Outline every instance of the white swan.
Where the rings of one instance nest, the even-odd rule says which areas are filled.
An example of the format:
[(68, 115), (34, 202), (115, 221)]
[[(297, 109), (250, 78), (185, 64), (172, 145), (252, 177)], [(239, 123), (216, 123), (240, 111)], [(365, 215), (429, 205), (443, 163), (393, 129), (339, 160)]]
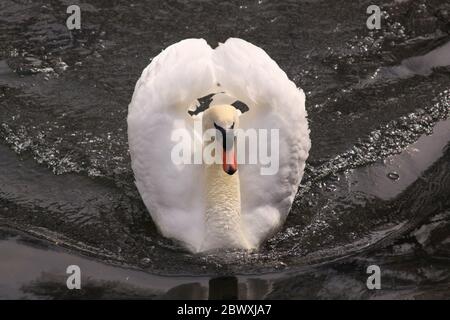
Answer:
[[(304, 103), (305, 95), (263, 50), (241, 39), (231, 38), (213, 50), (203, 39), (187, 39), (170, 46), (158, 55), (143, 72), (136, 85), (128, 113), (128, 131), (130, 154), (137, 187), (154, 221), (163, 235), (180, 241), (194, 252), (226, 247), (250, 249), (255, 248), (281, 226), (289, 211), (301, 180), (310, 145), (309, 132)], [(239, 127), (245, 129), (277, 129), (279, 134), (279, 170), (274, 175), (261, 175), (261, 169), (266, 164), (236, 164), (234, 142), (225, 138)], [(175, 163), (171, 157), (172, 152), (177, 143), (172, 135), (178, 128), (193, 132), (194, 122), (201, 119), (203, 130), (212, 129), (216, 132), (216, 143), (223, 146), (222, 154), (233, 153), (223, 164), (195, 164)], [(188, 115), (188, 107), (196, 106), (198, 98), (217, 92), (226, 92), (214, 100), (207, 110), (195, 116)], [(243, 102), (250, 108), (243, 115), (231, 105), (233, 99)], [(198, 136), (194, 134), (190, 137), (193, 143), (198, 143)], [(202, 140), (204, 149), (207, 144)]]

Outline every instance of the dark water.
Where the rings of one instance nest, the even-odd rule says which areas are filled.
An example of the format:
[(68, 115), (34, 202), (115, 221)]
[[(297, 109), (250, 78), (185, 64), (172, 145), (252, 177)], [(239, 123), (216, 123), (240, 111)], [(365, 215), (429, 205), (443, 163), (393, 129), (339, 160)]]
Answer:
[[(450, 5), (442, 1), (379, 1), (383, 14), (381, 30), (370, 31), (366, 27), (366, 8), (372, 1), (234, 1), (230, 2), (196, 1), (91, 1), (82, 5), (82, 30), (68, 31), (65, 25), (66, 9), (71, 1), (22, 1), (2, 0), (0, 8), (0, 298), (204, 298), (213, 297), (270, 298), (450, 298), (450, 35)], [(187, 37), (203, 37), (213, 46), (231, 36), (243, 38), (263, 48), (306, 93), (312, 143), (311, 153), (302, 185), (284, 229), (254, 253), (233, 252), (193, 255), (158, 234), (135, 188), (127, 149), (126, 116), (134, 85), (144, 67), (166, 46)], [(70, 264), (79, 264), (83, 273), (83, 290), (67, 291), (65, 269)], [(382, 272), (382, 290), (371, 291), (366, 288), (366, 267), (373, 264), (379, 265)]]

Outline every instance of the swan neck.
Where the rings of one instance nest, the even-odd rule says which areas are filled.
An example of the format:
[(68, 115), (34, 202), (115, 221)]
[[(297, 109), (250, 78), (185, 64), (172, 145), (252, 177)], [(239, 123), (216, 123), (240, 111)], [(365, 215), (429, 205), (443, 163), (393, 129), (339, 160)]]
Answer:
[(242, 229), (241, 216), (241, 209), (240, 188), (239, 173), (237, 172), (232, 175), (226, 174), (220, 164), (206, 165), (206, 187), (205, 234), (205, 250), (224, 247), (245, 248), (249, 248)]

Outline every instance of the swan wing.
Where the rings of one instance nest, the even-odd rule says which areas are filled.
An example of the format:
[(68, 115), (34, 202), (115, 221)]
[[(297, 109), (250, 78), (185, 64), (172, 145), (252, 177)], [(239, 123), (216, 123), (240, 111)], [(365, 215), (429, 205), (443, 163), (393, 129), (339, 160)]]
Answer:
[(194, 140), (199, 138), (192, 134), (195, 119), (188, 114), (188, 107), (199, 98), (211, 92), (215, 83), (211, 59), (213, 51), (204, 39), (187, 39), (170, 46), (153, 59), (151, 63), (144, 70), (136, 85), (128, 113), (128, 134), (130, 153), (136, 184), (144, 202), (157, 226), (164, 236), (181, 240), (195, 251), (200, 247), (203, 236), (204, 223), (202, 202), (203, 171), (201, 165), (177, 164), (172, 161), (172, 152), (181, 139), (179, 132), (190, 133), (191, 146), (193, 151)]
[[(257, 164), (239, 164), (239, 171), (241, 186), (241, 199), (243, 223), (249, 240), (256, 246), (265, 238), (271, 235), (284, 221), (289, 211), (299, 186), (310, 147), (309, 132), (305, 107), (305, 96), (302, 90), (297, 87), (268, 55), (264, 50), (241, 39), (231, 38), (215, 49), (213, 57), (216, 79), (225, 91), (248, 105), (250, 110), (240, 116), (240, 129), (257, 129), (259, 133), (258, 139), (262, 139), (265, 128), (267, 137), (271, 137), (271, 132), (278, 131), (279, 151), (271, 147), (272, 139), (268, 139), (269, 149), (272, 154), (272, 167), (261, 164), (262, 159), (259, 153)], [(258, 153), (264, 151), (259, 144)], [(278, 156), (278, 168), (275, 162)], [(263, 175), (262, 168), (267, 168)]]

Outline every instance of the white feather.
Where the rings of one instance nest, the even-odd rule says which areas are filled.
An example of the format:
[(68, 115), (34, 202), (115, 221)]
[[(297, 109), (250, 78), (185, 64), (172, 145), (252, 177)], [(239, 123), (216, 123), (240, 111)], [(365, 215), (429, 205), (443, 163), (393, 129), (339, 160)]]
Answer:
[(306, 115), (304, 94), (263, 50), (241, 39), (231, 38), (214, 50), (202, 39), (188, 39), (172, 45), (159, 54), (143, 72), (137, 83), (129, 108), (128, 131), (131, 159), (138, 189), (151, 215), (163, 235), (182, 241), (193, 251), (199, 251), (204, 237), (204, 192), (203, 187), (204, 171), (202, 165), (174, 165), (169, 157), (176, 142), (171, 140), (173, 130), (177, 127), (191, 128), (194, 120), (187, 113), (189, 107), (196, 103), (196, 99), (211, 93), (223, 91), (248, 105), (249, 111), (240, 116), (240, 129), (278, 129), (280, 141), (279, 172), (274, 175), (260, 175), (260, 165), (239, 164), (239, 173), (241, 184), (241, 212), (246, 236), (255, 248), (284, 222), (298, 188), (310, 147), (309, 133)]

